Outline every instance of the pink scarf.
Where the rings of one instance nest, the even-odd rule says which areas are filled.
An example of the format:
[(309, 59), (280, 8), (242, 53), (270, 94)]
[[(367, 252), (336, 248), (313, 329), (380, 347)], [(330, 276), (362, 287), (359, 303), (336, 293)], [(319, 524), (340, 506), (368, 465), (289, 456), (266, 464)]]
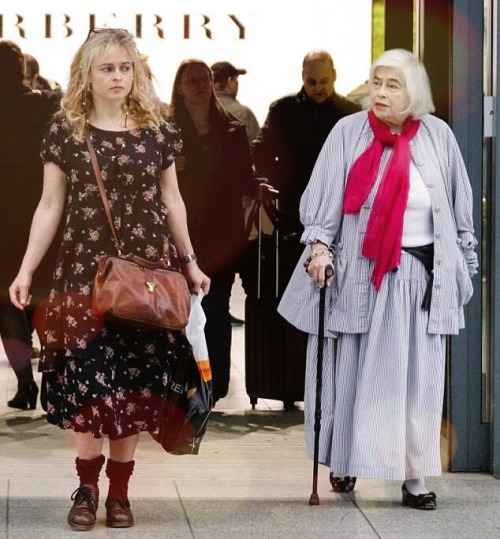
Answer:
[(392, 134), (388, 126), (383, 122), (370, 110), (368, 114), (369, 123), (375, 137), (371, 144), (358, 158), (353, 165), (348, 176), (343, 207), (344, 214), (356, 214), (367, 198), (375, 183), (379, 169), (383, 151), (386, 146), (394, 147), (382, 177), (370, 214), (362, 250), (363, 257), (376, 260), (370, 281), (378, 291), (384, 275), (399, 266), (401, 254), (401, 245), (404, 215), (407, 205), (409, 189), (409, 171), (411, 159), (410, 141), (419, 129), (420, 121), (409, 118), (405, 121), (400, 134)]

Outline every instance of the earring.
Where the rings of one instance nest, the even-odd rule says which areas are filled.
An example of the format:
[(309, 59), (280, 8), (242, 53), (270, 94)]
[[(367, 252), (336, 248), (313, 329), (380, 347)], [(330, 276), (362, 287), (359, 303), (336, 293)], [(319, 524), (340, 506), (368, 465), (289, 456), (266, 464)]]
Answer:
[(87, 87), (82, 87), (82, 106), (86, 111), (87, 107), (86, 101), (86, 97), (90, 92), (91, 94), (91, 83), (88, 83)]
[(126, 128), (129, 115), (130, 102), (131, 100), (130, 94), (129, 94), (126, 99), (126, 108), (125, 113), (124, 128)]
[(88, 110), (86, 98), (86, 97), (90, 91), (89, 87), (85, 88), (85, 86), (82, 90), (81, 104), (83, 111), (85, 121), (85, 125), (89, 125)]

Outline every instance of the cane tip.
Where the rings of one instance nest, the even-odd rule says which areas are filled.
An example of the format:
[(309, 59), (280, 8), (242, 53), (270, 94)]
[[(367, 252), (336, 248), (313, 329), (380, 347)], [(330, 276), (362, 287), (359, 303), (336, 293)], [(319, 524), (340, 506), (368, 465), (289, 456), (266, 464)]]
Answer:
[(312, 493), (309, 500), (309, 505), (311, 505), (315, 506), (320, 504), (320, 502), (319, 495), (316, 493)]

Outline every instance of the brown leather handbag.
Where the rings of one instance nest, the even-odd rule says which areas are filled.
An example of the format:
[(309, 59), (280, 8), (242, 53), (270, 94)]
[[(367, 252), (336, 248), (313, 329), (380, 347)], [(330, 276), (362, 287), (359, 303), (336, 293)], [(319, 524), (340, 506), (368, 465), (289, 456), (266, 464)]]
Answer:
[(154, 263), (131, 254), (122, 256), (96, 155), (88, 133), (86, 139), (92, 164), (108, 221), (119, 256), (111, 255), (101, 257), (94, 283), (92, 302), (92, 314), (108, 321), (154, 330), (163, 330), (168, 329), (177, 330), (185, 328), (188, 322), (190, 307), (190, 294), (187, 282), (182, 272), (172, 267), (169, 257), (169, 246), (167, 240), (164, 245), (164, 252), (162, 258)]

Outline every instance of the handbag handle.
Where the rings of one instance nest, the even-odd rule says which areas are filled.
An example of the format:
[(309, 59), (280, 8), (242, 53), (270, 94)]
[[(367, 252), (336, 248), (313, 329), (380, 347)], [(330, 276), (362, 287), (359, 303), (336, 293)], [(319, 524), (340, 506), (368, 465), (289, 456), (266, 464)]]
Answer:
[[(88, 149), (91, 162), (106, 215), (113, 237), (116, 248), (119, 256), (123, 256), (121, 250), (119, 241), (116, 232), (110, 208), (98, 162), (96, 153), (93, 147), (91, 138), (88, 129), (85, 133), (85, 138)], [(164, 251), (159, 263), (151, 263), (151, 267), (158, 267), (164, 265), (170, 265), (169, 258), (169, 245), (168, 240), (165, 239), (163, 249)], [(128, 255), (132, 258), (133, 258), (133, 255)]]

